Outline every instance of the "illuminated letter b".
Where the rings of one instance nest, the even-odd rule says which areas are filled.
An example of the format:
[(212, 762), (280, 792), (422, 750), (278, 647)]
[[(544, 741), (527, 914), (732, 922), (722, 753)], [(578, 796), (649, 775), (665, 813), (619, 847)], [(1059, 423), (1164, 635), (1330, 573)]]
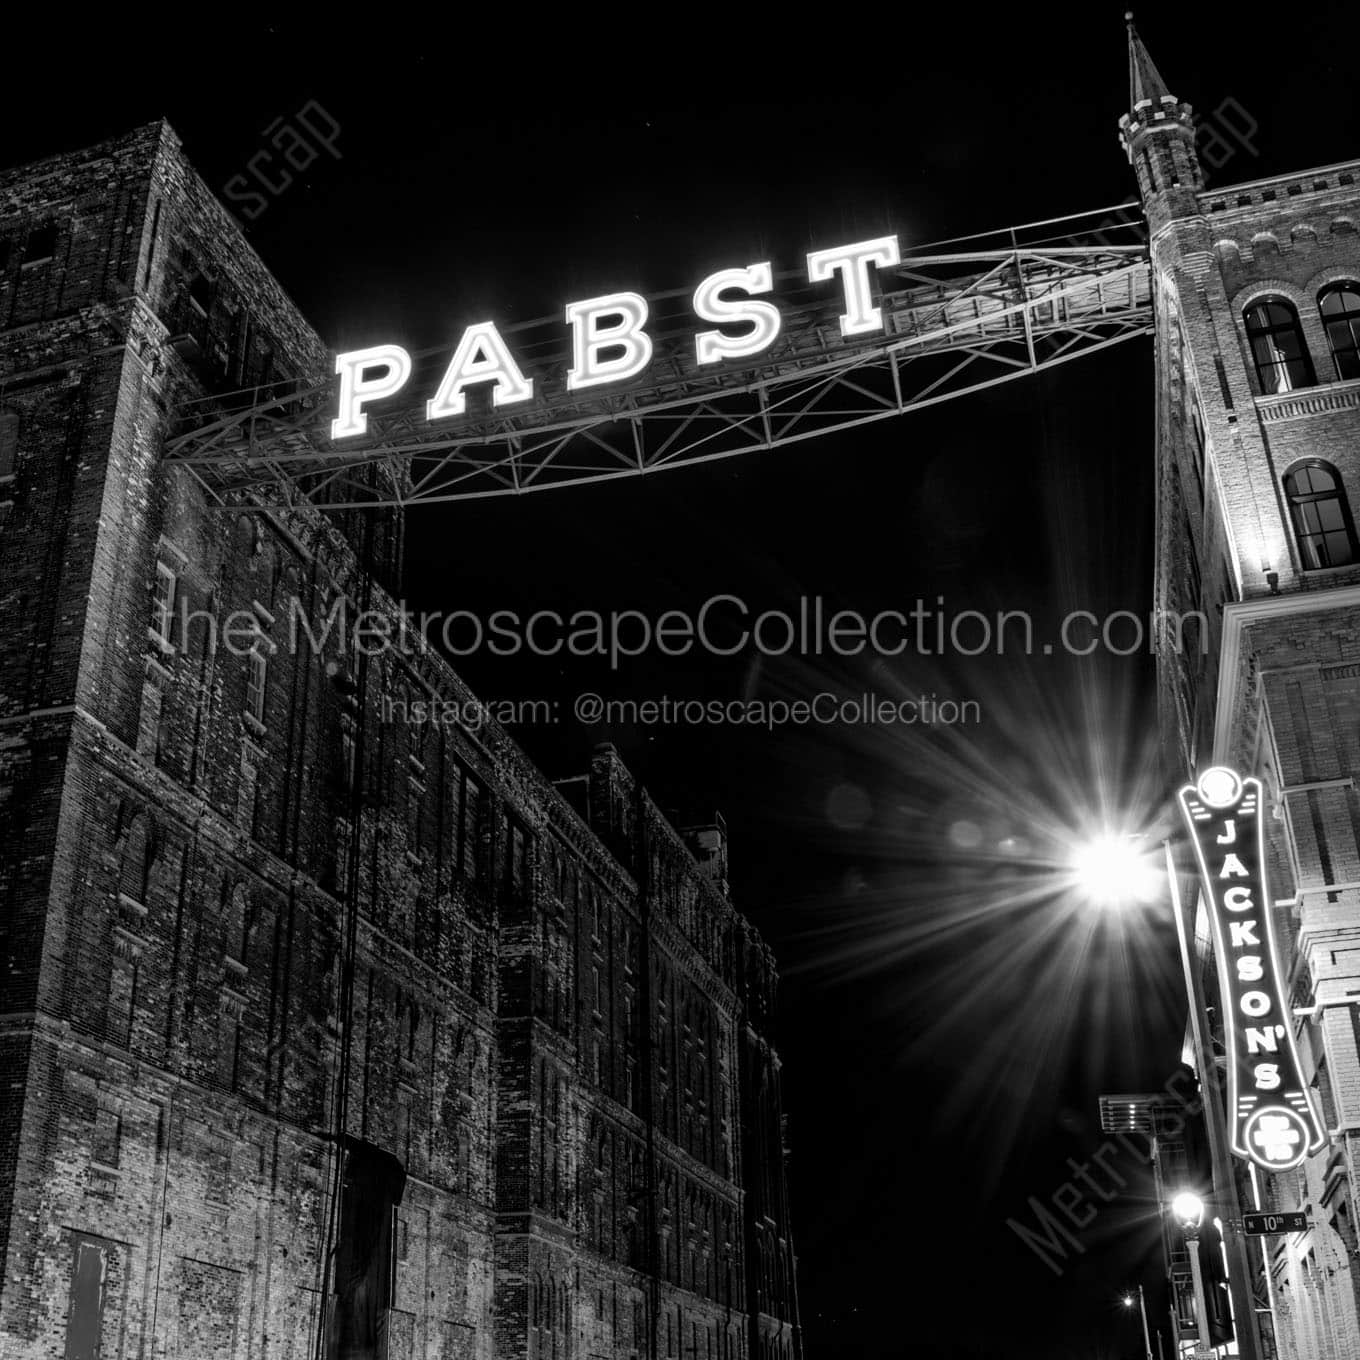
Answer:
[[(567, 375), (567, 388), (573, 390), (623, 380), (637, 375), (647, 367), (652, 355), (652, 342), (642, 328), (648, 317), (647, 301), (636, 293), (624, 292), (569, 303), (565, 310), (566, 321), (573, 327), (573, 364)], [(618, 318), (614, 324), (602, 327), (601, 320), (612, 317)], [(602, 351), (619, 351), (610, 357), (602, 357)]]

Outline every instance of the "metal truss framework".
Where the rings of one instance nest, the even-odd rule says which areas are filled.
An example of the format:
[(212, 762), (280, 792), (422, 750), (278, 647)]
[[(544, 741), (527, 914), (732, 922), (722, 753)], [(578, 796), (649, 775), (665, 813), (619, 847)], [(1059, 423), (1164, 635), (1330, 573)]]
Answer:
[[(649, 298), (654, 359), (642, 377), (608, 395), (567, 392), (568, 332), (559, 316), (502, 329), (512, 353), (536, 383), (533, 403), (496, 412), (475, 388), (465, 417), (427, 422), (423, 400), (434, 392), (452, 346), (415, 355), (410, 404), (370, 407), (368, 434), (332, 445), (328, 426), (335, 409), (335, 380), (209, 397), (181, 408), (166, 458), (193, 470), (221, 504), (301, 499), (327, 510), (414, 504), (519, 494), (665, 470), (785, 445), (891, 417), (1040, 371), (1153, 330), (1149, 267), (1137, 224), (1120, 208), (925, 248), (880, 274), (885, 329), (870, 336), (841, 337), (839, 287), (808, 284), (801, 274), (780, 278), (774, 295), (784, 322), (774, 347), (749, 361), (699, 367), (695, 361), (690, 293), (678, 291)], [(1037, 230), (1061, 223), (1062, 234), (1031, 240)]]

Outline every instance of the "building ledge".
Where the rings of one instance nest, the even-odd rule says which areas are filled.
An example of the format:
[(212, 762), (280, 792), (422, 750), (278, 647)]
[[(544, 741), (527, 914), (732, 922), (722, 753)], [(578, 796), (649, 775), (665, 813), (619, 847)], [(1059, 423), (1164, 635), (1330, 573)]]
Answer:
[(1360, 407), (1360, 380), (1353, 379), (1298, 390), (1282, 394), (1256, 397), (1255, 402), (1261, 421), (1266, 425), (1330, 412)]

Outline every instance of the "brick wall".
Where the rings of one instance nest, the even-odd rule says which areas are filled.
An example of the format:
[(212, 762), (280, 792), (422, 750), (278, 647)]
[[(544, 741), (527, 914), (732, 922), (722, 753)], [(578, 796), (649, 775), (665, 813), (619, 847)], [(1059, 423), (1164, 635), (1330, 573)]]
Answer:
[[(315, 1345), (335, 1195), (337, 1103), (344, 1094), (346, 1135), (395, 1154), (407, 1172), (393, 1233), (395, 1287), (385, 1322), (390, 1356), (594, 1355), (793, 1356), (798, 1342), (773, 1023), (774, 960), (724, 895), (707, 826), (702, 867), (611, 751), (599, 753), (574, 807), (493, 724), (471, 731), (408, 721), (416, 701), (472, 699), (452, 669), (428, 653), (360, 656), (322, 625), (336, 603), (395, 615), (401, 522), (393, 515), (344, 521), (281, 505), (225, 513), (159, 455), (176, 408), (323, 374), (327, 352), (185, 161), (173, 132), (159, 124), (95, 149), (1, 175), (0, 408), (18, 415), (17, 463), (0, 526), (5, 645), (0, 651), (0, 919), (5, 920), (0, 1076), (11, 1094), (0, 1115), (0, 1349), (17, 1356), (168, 1354), (303, 1357)], [(766, 1269), (749, 1267), (758, 1214)]]

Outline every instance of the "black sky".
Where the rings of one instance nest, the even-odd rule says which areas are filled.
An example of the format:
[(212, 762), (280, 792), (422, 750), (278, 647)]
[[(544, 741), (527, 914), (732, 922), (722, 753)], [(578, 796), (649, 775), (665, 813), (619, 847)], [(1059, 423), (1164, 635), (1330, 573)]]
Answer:
[[(717, 267), (765, 259), (795, 269), (808, 249), (896, 230), (907, 245), (1118, 203), (1134, 188), (1116, 136), (1128, 79), (1120, 5), (736, 12), (691, 17), (674, 7), (574, 21), (501, 6), (479, 22), (369, 7), (358, 17), (291, 19), (216, 9), (202, 24), (141, 9), (54, 33), (6, 24), (13, 61), (0, 88), (0, 160), (19, 163), (168, 116), (210, 184), (224, 185), (264, 143), (264, 126), (316, 99), (339, 125), (339, 161), (324, 156), (247, 228), (251, 240), (327, 341), (341, 349), (390, 339), (413, 347), (450, 342), (471, 319), (531, 319), (598, 291), (683, 288)], [(1170, 935), (1156, 923), (1053, 934), (1052, 905), (1006, 903), (1010, 871), (989, 853), (1093, 776), (1092, 748), (1110, 752), (1108, 783), (1127, 786), (1146, 765), (1155, 715), (1147, 658), (1108, 662), (984, 657), (899, 664), (643, 658), (617, 674), (600, 665), (479, 656), (460, 667), (483, 696), (788, 697), (911, 686), (983, 704), (984, 724), (961, 745), (951, 733), (534, 727), (516, 735), (553, 777), (581, 771), (596, 740), (611, 738), (664, 806), (721, 808), (731, 828), (734, 896), (774, 943), (786, 971), (783, 1040), (804, 1319), (813, 1356), (1135, 1356), (1142, 1342), (1114, 1299), (1121, 1286), (1157, 1275), (1152, 1215), (1135, 1193), (1103, 1208), (1060, 1278), (1006, 1228), (1100, 1146), (1097, 1093), (1158, 1085), (1178, 1057), (1180, 1027)], [(804, 593), (866, 612), (944, 596), (949, 610), (1151, 608), (1152, 344), (1141, 339), (1063, 370), (859, 432), (686, 472), (518, 500), (438, 507), (411, 513), (407, 596), (422, 609), (694, 607), (718, 591), (786, 610)], [(1244, 131), (1215, 182), (1248, 180), (1360, 155), (1354, 92), (1355, 7), (1335, 4), (1277, 10), (1144, 6), (1139, 25), (1172, 90)]]

